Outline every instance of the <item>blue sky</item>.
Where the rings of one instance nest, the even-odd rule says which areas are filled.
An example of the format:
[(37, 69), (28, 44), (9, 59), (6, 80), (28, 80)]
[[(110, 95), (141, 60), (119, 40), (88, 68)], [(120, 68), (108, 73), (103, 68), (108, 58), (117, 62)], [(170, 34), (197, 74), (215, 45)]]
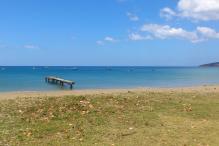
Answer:
[(109, 66), (113, 65), (166, 66), (192, 66), (210, 62), (219, 61), (219, 15), (219, 0), (155, 0), (151, 1), (147, 0), (18, 0), (2, 0), (0, 3), (0, 65), (70, 65), (101, 66), (105, 65)]

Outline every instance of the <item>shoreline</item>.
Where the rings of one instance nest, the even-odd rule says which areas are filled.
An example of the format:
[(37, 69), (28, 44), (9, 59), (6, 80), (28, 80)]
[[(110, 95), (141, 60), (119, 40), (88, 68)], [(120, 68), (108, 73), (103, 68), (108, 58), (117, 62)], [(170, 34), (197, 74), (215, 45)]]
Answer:
[(56, 97), (61, 96), (80, 95), (85, 95), (104, 94), (114, 94), (130, 92), (171, 92), (204, 92), (208, 93), (215, 92), (219, 92), (219, 85), (204, 85), (200, 86), (182, 87), (160, 88), (146, 87), (133, 88), (105, 89), (86, 89), (74, 90), (54, 91), (16, 91), (4, 92), (0, 92), (0, 100), (11, 99), (19, 97), (46, 97), (51, 96)]

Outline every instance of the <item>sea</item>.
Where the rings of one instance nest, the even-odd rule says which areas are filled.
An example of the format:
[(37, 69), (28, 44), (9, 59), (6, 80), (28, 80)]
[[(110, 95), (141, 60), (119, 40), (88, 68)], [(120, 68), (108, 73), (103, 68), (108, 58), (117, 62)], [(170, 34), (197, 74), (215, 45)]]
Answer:
[(112, 89), (125, 88), (156, 87), (183, 87), (205, 85), (210, 85), (219, 84), (219, 68), (201, 67), (155, 67), (133, 66), (0, 66), (0, 92), (17, 91), (46, 91), (65, 90), (69, 90), (68, 86), (61, 87), (57, 85), (51, 84), (45, 82), (45, 76), (55, 76), (63, 79), (75, 81), (74, 89)]

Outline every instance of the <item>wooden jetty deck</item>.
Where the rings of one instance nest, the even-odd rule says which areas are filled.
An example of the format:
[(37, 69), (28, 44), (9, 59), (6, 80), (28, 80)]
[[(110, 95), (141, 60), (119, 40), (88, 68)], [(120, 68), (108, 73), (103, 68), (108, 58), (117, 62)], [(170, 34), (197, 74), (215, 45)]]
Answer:
[(74, 84), (76, 83), (73, 81), (67, 80), (60, 78), (52, 76), (47, 76), (49, 77), (45, 77), (45, 81), (49, 83), (56, 84), (60, 84), (58, 85), (64, 86), (64, 84), (70, 85), (70, 89), (72, 89)]

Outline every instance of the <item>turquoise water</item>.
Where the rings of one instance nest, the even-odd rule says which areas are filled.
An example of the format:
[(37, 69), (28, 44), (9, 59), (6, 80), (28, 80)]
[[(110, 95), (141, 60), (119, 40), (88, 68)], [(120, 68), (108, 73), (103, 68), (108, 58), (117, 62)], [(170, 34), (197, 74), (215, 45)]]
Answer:
[(0, 67), (0, 91), (30, 91), (53, 90), (68, 90), (68, 87), (62, 88), (56, 85), (46, 84), (44, 78), (47, 76), (55, 76), (70, 80), (74, 80), (76, 83), (74, 87), (76, 89), (118, 88), (146, 87), (164, 87), (189, 86), (209, 84), (219, 84), (219, 68), (210, 68), (188, 67), (66, 67), (61, 67)]

